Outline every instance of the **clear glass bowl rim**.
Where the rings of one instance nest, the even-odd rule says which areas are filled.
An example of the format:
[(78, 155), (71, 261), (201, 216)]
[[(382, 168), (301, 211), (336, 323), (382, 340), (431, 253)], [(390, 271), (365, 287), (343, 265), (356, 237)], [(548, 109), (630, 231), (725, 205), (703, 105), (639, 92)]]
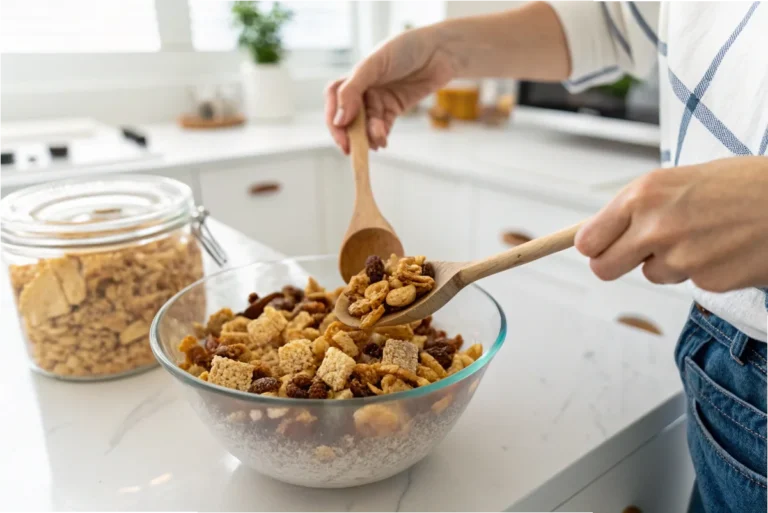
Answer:
[[(222, 270), (207, 276), (189, 285), (170, 298), (160, 309), (153, 320), (150, 329), (150, 344), (152, 352), (161, 365), (175, 377), (186, 384), (238, 400), (277, 407), (304, 406), (330, 406), (327, 401), (319, 401), (315, 399), (304, 399), (264, 396), (232, 389), (200, 380), (180, 368), (165, 352), (159, 340), (159, 329), (160, 321), (171, 306), (190, 289), (224, 274), (235, 273), (250, 268), (266, 267), (287, 262), (297, 263), (335, 259), (338, 255), (317, 255), (313, 256), (292, 257), (254, 262)], [(352, 406), (409, 399), (424, 396), (448, 387), (473, 375), (478, 371), (488, 365), (505, 341), (507, 329), (506, 317), (500, 305), (491, 294), (477, 284), (468, 285), (487, 297), (497, 309), (500, 319), (499, 331), (491, 348), (470, 366), (448, 377), (426, 386), (391, 394), (361, 398), (353, 398), (331, 403), (346, 406)]]

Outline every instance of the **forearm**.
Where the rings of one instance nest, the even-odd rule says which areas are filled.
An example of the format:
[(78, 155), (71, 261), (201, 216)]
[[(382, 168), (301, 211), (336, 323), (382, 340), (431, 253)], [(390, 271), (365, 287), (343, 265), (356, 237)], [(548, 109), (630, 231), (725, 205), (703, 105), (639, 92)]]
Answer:
[(570, 58), (566, 39), (558, 16), (550, 6), (543, 2), (532, 2), (521, 7), (499, 13), (448, 20), (422, 29), (429, 32), (439, 49), (451, 56), (457, 78), (504, 77), (532, 80), (551, 81), (565, 80), (570, 74)]

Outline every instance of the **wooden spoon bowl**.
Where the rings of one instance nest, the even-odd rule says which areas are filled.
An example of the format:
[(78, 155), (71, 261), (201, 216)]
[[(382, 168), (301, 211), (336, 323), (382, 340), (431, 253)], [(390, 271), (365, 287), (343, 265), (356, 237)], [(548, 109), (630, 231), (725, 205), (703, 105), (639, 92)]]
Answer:
[[(434, 269), (435, 286), (431, 291), (406, 308), (383, 316), (374, 325), (378, 327), (382, 327), (402, 325), (423, 319), (436, 312), (466, 286), (478, 280), (539, 259), (573, 246), (576, 233), (583, 223), (573, 226), (543, 237), (535, 239), (493, 256), (473, 262), (460, 262), (430, 261)], [(350, 302), (346, 294), (341, 294), (335, 306), (334, 313), (341, 322), (352, 327), (360, 327), (361, 319), (349, 314), (348, 309)]]

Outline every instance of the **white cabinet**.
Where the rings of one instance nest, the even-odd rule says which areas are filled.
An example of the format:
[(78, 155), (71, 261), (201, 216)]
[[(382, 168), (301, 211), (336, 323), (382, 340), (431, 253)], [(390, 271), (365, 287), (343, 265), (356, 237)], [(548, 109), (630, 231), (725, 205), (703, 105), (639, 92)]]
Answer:
[(177, 168), (168, 170), (164, 169), (148, 172), (141, 173), (168, 177), (179, 181), (186, 184), (192, 189), (196, 203), (200, 203), (202, 201), (202, 197), (199, 183), (197, 173), (195, 170), (188, 168)]
[(199, 177), (203, 202), (214, 217), (262, 243), (290, 256), (316, 254), (322, 251), (323, 229), (318, 202), (319, 192), (315, 157), (274, 158), (222, 169), (201, 171)]
[[(322, 190), (322, 208), (325, 219), (325, 252), (333, 253), (338, 251), (352, 215), (355, 197), (354, 178), (349, 159), (341, 156), (325, 155), (320, 159)], [(379, 209), (399, 235), (402, 217), (401, 185), (404, 172), (396, 167), (376, 162), (371, 168), (370, 173), (373, 194)]]
[[(683, 326), (690, 303), (689, 297), (677, 287), (654, 286), (641, 278), (626, 276), (613, 282), (602, 282), (589, 269), (587, 259), (572, 250), (551, 256), (526, 265), (527, 271), (536, 275), (538, 279), (532, 280), (513, 269), (483, 280), (481, 285), (502, 299), (511, 290), (528, 287), (528, 292), (550, 298), (554, 301), (569, 304), (591, 315), (612, 321), (643, 325), (648, 323), (666, 335), (675, 336)], [(553, 232), (588, 217), (590, 212), (547, 203), (524, 197), (512, 192), (490, 190), (475, 186), (472, 190), (471, 208), (473, 215), (472, 238), (473, 258), (479, 258), (509, 249), (510, 245), (503, 241), (521, 235), (533, 238)]]
[(432, 259), (443, 260), (463, 261), (471, 259), (470, 236), (472, 215), (469, 209), (470, 201), (470, 192), (467, 184), (455, 179), (443, 177), (416, 168), (376, 162), (374, 166), (376, 170), (372, 180), (377, 200), (382, 210), (400, 237), (406, 252), (411, 255), (422, 254)]
[(686, 510), (694, 479), (694, 474), (686, 444), (685, 417), (682, 417), (635, 451), (629, 456), (556, 509), (563, 512), (588, 511), (595, 513), (621, 513), (629, 506), (634, 506), (644, 513), (659, 512), (682, 512)]

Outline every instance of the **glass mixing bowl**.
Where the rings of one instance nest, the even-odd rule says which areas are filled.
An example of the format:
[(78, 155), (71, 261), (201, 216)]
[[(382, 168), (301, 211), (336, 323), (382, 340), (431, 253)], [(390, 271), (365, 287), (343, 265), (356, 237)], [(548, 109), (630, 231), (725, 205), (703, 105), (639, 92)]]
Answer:
[[(500, 306), (487, 292), (475, 285), (466, 288), (434, 315), (433, 325), (451, 335), (462, 334), (465, 348), (475, 343), (483, 344), (484, 353), (473, 365), (431, 385), (388, 395), (340, 400), (321, 400), (266, 397), (222, 387), (196, 378), (177, 366), (185, 357), (177, 349), (179, 340), (193, 331), (192, 322), (204, 322), (208, 315), (224, 307), (235, 309), (243, 307), (250, 292), (266, 295), (289, 284), (302, 288), (310, 275), (328, 289), (342, 285), (335, 255), (256, 263), (211, 275), (181, 291), (164, 305), (155, 317), (150, 332), (151, 348), (162, 366), (179, 381), (197, 414), (226, 449), (244, 464), (267, 476), (292, 484), (312, 487), (337, 488), (361, 485), (385, 479), (408, 468), (422, 459), (442, 440), (459, 418), (473, 395), (488, 365), (503, 343), (506, 333), (506, 321)], [(292, 422), (298, 417), (311, 422)]]

